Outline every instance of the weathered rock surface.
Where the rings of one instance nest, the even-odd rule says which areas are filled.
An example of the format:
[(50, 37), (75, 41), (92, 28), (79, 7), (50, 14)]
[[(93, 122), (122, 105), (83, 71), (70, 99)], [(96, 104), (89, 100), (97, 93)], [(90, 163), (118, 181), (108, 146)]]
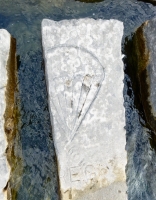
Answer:
[(0, 105), (0, 198), (1, 200), (6, 199), (8, 199), (7, 189), (11, 168), (9, 164), (11, 164), (11, 160), (10, 159), (11, 157), (12, 147), (7, 145), (9, 144), (13, 137), (14, 129), (14, 120), (15, 122), (14, 115), (14, 96), (16, 80), (15, 79), (15, 68), (16, 64), (15, 53), (15, 41), (7, 31), (3, 29), (0, 29), (0, 100), (1, 98)]
[(60, 184), (61, 195), (63, 200), (71, 199), (88, 200), (98, 199), (101, 200), (110, 200), (114, 199), (123, 200), (127, 199), (126, 190), (126, 185), (125, 166), (127, 161), (125, 147), (126, 142), (124, 126), (125, 126), (125, 114), (123, 104), (123, 81), (124, 77), (121, 50), (121, 41), (123, 33), (123, 23), (116, 20), (96, 20), (87, 18), (76, 20), (65, 20), (57, 22), (49, 20), (43, 20), (42, 25), (42, 40), (45, 63), (45, 70), (47, 81), (47, 87), (49, 95), (49, 106), (53, 131), (54, 142), (57, 156)]
[(127, 49), (131, 52), (128, 58), (128, 62), (134, 72), (138, 82), (138, 86), (140, 90), (140, 94), (146, 119), (151, 128), (155, 131), (156, 131), (156, 63), (156, 30), (156, 18), (153, 19), (145, 22), (142, 26), (138, 28), (131, 41), (129, 41), (129, 44)]

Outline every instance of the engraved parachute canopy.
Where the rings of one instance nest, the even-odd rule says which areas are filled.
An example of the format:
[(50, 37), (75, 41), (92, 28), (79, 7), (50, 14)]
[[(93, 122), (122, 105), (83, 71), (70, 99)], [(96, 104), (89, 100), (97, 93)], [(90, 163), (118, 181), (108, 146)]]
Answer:
[[(50, 70), (47, 69), (47, 76), (52, 77), (51, 83), (50, 84), (49, 91), (52, 95), (50, 99), (51, 103), (53, 107), (53, 116), (57, 121), (61, 128), (65, 133), (69, 141), (73, 139), (75, 134), (78, 129), (88, 110), (96, 97), (99, 90), (102, 82), (104, 79), (104, 68), (94, 54), (93, 54), (84, 48), (79, 47), (67, 46), (57, 46), (59, 47), (52, 48), (48, 50), (47, 58), (47, 66), (51, 66)], [(52, 63), (48, 63), (51, 61), (52, 59)]]

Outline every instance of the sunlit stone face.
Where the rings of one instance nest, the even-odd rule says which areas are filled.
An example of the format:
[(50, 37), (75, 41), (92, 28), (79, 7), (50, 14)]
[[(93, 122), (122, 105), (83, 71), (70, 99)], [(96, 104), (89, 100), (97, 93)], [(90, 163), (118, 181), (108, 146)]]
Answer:
[(61, 195), (63, 200), (70, 199), (89, 200), (93, 199), (108, 200), (116, 199), (120, 200), (127, 199), (126, 192), (125, 169), (126, 161), (125, 142), (126, 144), (124, 125), (125, 127), (125, 120), (123, 102), (123, 65), (121, 57), (121, 41), (123, 33), (123, 27), (122, 23), (116, 20), (104, 20), (81, 19), (77, 20), (65, 20), (58, 22), (47, 20), (43, 20), (42, 25), (42, 41), (44, 53), (47, 83), (47, 87), (49, 95), (49, 106), (55, 146), (58, 162)]
[[(69, 143), (73, 140), (81, 123), (93, 102), (95, 97), (98, 93), (102, 83), (104, 79), (104, 68), (97, 58), (89, 52), (84, 48), (77, 47), (73, 46), (60, 46), (49, 50), (48, 56), (47, 65), (51, 65), (51, 72), (53, 79), (51, 79), (50, 88), (50, 92), (52, 95), (50, 98), (50, 100), (55, 117), (59, 126), (63, 131), (68, 139)], [(54, 62), (50, 63), (52, 59)], [(57, 57), (60, 59), (55, 59)]]
[(6, 96), (5, 96), (7, 81), (7, 68), (6, 70), (7, 62), (9, 57), (10, 45), (10, 35), (6, 30), (2, 29), (0, 29), (0, 100), (1, 98), (0, 103), (0, 199), (2, 200), (6, 199), (6, 195), (4, 191), (3, 190), (6, 186), (7, 183), (9, 179), (10, 172), (10, 168), (7, 161), (6, 155), (7, 141), (4, 129), (4, 123), (5, 123), (4, 119), (4, 115), (6, 107)]

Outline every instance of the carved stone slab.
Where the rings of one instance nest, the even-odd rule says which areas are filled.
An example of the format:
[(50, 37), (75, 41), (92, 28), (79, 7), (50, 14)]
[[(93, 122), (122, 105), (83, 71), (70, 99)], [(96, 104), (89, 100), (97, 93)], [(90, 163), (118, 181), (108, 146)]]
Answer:
[(6, 155), (7, 141), (5, 132), (4, 128), (5, 124), (4, 116), (6, 108), (6, 95), (5, 97), (7, 82), (8, 77), (7, 74), (7, 64), (9, 57), (10, 47), (11, 37), (9, 33), (5, 30), (4, 29), (0, 29), (0, 100), (1, 98), (0, 103), (0, 198), (1, 200), (6, 199), (6, 192), (3, 191), (3, 190), (6, 186), (7, 183), (9, 179), (10, 173), (10, 168), (7, 161)]
[(123, 82), (124, 76), (121, 49), (121, 41), (123, 33), (123, 23), (116, 20), (96, 20), (87, 18), (76, 20), (65, 20), (58, 22), (46, 19), (42, 21), (42, 40), (45, 63), (45, 69), (49, 99), (49, 110), (50, 110), (54, 141), (58, 162), (61, 196), (63, 200), (71, 199), (88, 200), (98, 199), (99, 200), (115, 200), (113, 199), (123, 200), (127, 199), (126, 188), (125, 166), (127, 161), (126, 156), (125, 145), (126, 141), (124, 128), (125, 124), (125, 115), (123, 103)]

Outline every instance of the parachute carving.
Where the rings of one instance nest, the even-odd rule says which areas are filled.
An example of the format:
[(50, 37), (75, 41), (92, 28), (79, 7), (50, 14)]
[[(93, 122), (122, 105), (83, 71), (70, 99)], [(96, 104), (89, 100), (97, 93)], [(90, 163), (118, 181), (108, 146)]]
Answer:
[(103, 80), (104, 80), (104, 69), (99, 61), (92, 53), (85, 49), (80, 47), (70, 46), (59, 46), (48, 50), (47, 59), (47, 63), (52, 59), (52, 63), (47, 64), (51, 66), (51, 70), (48, 71), (47, 75), (48, 77), (48, 73), (51, 73), (50, 77), (54, 77), (53, 78), (50, 83), (49, 91), (51, 95), (51, 99), (50, 100), (52, 104), (53, 108), (53, 116), (56, 120), (59, 126), (63, 131), (68, 139), (69, 143), (72, 141), (86, 114), (91, 106), (99, 91)]

